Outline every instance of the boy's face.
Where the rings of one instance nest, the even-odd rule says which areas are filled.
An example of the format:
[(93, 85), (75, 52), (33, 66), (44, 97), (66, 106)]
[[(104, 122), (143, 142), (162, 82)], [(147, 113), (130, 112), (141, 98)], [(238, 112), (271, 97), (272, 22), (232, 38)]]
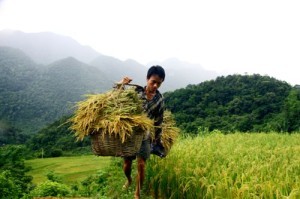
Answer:
[(162, 79), (157, 75), (153, 75), (148, 79), (147, 80), (147, 88), (149, 92), (153, 93), (157, 92), (156, 91), (161, 85), (163, 81), (163, 79)]

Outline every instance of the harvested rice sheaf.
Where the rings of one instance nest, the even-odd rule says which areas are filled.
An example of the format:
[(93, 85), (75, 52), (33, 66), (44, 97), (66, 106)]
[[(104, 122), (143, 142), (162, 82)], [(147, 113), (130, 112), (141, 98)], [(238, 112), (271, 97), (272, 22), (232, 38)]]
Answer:
[(171, 112), (167, 110), (164, 113), (164, 119), (162, 125), (162, 136), (161, 138), (162, 144), (167, 152), (168, 151), (169, 151), (179, 135), (180, 130), (178, 129), (180, 128), (176, 127), (176, 123)]
[(119, 136), (123, 143), (127, 137), (132, 135), (137, 128), (145, 132), (153, 130), (153, 121), (143, 112), (142, 103), (134, 89), (135, 88), (128, 88), (124, 90), (120, 89), (113, 90), (100, 94), (88, 95), (86, 99), (77, 103), (77, 109), (74, 115), (70, 120), (72, 124), (70, 128), (74, 131), (78, 140), (82, 140), (84, 137), (96, 132), (100, 132), (114, 136)]

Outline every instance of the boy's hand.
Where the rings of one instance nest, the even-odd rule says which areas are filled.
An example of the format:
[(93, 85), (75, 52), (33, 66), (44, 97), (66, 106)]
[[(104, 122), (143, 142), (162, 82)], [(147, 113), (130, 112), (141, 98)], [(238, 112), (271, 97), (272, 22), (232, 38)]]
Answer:
[(128, 77), (124, 77), (123, 80), (123, 84), (129, 84), (132, 80), (132, 79)]
[(124, 77), (121, 81), (115, 83), (114, 88), (119, 89), (124, 89), (124, 85), (129, 84), (132, 80), (132, 79), (128, 77)]
[(125, 77), (119, 82), (117, 83), (120, 84), (129, 84), (132, 80), (132, 79), (126, 76), (127, 77)]

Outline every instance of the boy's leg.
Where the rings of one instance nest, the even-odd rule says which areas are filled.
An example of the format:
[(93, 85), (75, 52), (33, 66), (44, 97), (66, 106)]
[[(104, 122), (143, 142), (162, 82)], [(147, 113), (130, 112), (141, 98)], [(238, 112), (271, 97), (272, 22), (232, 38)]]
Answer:
[(146, 160), (144, 158), (140, 157), (138, 157), (137, 162), (138, 176), (137, 174), (136, 183), (137, 181), (136, 186), (135, 197), (136, 199), (140, 198), (140, 191), (142, 187), (145, 177), (145, 172)]
[(141, 148), (138, 154), (137, 155), (137, 166), (138, 174), (136, 180), (137, 183), (136, 184), (135, 198), (138, 199), (140, 198), (140, 192), (145, 178), (145, 174), (146, 160), (149, 159), (150, 155), (150, 139), (145, 139), (147, 140), (143, 140), (142, 143)]
[(123, 188), (127, 188), (131, 185), (132, 181), (131, 175), (132, 165), (132, 160), (130, 159), (124, 158), (123, 169), (125, 175), (127, 179), (127, 181), (123, 186)]

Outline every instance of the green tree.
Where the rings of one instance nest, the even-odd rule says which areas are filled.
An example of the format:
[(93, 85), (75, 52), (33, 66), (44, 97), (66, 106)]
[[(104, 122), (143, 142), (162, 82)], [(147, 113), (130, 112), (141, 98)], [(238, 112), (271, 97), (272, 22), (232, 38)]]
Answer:
[(287, 132), (300, 131), (300, 90), (296, 89), (292, 89), (289, 94), (285, 101), (284, 106), (283, 112), (284, 120), (284, 125), (285, 129)]
[(24, 158), (26, 155), (26, 148), (23, 146), (7, 145), (9, 146), (0, 147), (0, 170), (1, 176), (0, 178), (6, 178), (7, 180), (8, 181), (2, 184), (1, 182), (1, 189), (3, 189), (3, 193), (5, 193), (6, 188), (14, 190), (9, 193), (11, 194), (8, 198), (20, 198), (25, 194), (29, 192), (32, 186), (31, 182), (33, 177), (26, 175), (26, 172), (28, 172), (30, 168), (26, 167), (25, 168)]

